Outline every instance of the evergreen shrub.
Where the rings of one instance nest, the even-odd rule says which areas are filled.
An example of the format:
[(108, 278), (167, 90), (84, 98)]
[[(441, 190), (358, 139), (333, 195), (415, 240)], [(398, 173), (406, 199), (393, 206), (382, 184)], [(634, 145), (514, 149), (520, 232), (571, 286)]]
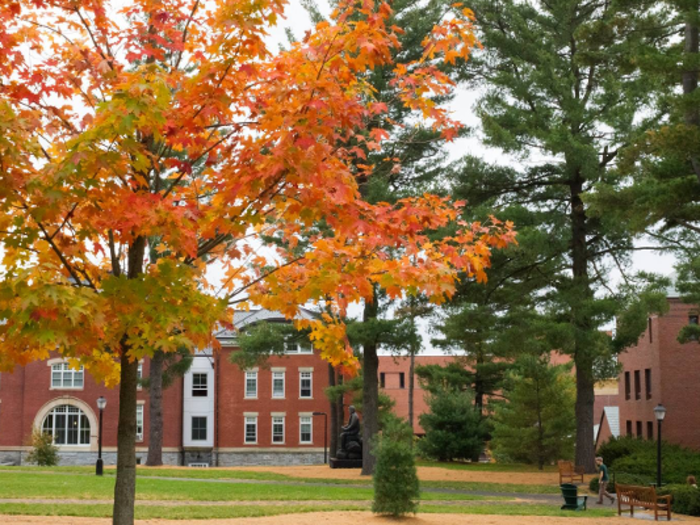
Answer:
[(478, 456), (483, 451), (489, 428), (486, 420), (482, 418), (479, 412), (474, 406), (474, 398), (469, 392), (457, 391), (450, 389), (444, 389), (429, 395), (427, 402), (429, 411), (419, 416), (419, 421), (425, 432), (425, 436), (418, 442), (418, 448), (422, 457), (439, 461), (470, 460)]
[(672, 512), (692, 516), (700, 516), (700, 490), (689, 485), (685, 484), (672, 484), (664, 486), (658, 491), (660, 495), (670, 494), (673, 496), (672, 503)]
[(374, 501), (372, 507), (374, 513), (399, 517), (411, 513), (415, 514), (419, 504), (420, 490), (415, 461), (415, 454), (412, 446), (413, 436), (413, 429), (403, 421), (393, 421), (387, 424), (375, 443), (374, 452), (376, 460), (374, 475)]

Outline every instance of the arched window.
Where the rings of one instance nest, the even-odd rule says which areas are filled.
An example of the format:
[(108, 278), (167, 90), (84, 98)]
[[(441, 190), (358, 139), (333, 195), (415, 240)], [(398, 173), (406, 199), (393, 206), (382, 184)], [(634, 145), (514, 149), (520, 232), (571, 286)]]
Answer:
[(51, 434), (55, 445), (90, 445), (90, 423), (83, 411), (76, 407), (71, 405), (61, 405), (51, 410), (43, 421), (42, 427), (42, 431)]

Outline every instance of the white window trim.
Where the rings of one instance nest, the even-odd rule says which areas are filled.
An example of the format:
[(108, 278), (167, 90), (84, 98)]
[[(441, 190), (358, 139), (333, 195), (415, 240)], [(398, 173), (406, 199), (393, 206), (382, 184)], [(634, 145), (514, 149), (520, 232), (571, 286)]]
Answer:
[[(192, 382), (190, 395), (194, 398), (209, 398), (209, 374), (206, 372), (192, 372)], [(195, 386), (194, 377), (197, 375), (202, 375), (206, 377), (206, 388), (196, 388)], [(194, 393), (196, 391), (203, 391), (207, 394), (203, 396), (195, 396)]]
[[(137, 425), (136, 442), (143, 442), (145, 433), (145, 410), (144, 406), (146, 401), (138, 400), (137, 403)], [(142, 432), (139, 436), (138, 431), (138, 424), (139, 416), (138, 418), (139, 410), (141, 413), (141, 424)]]
[[(82, 364), (78, 370), (71, 368), (67, 359), (53, 359), (49, 366), (50, 366), (50, 385), (49, 390), (54, 391), (58, 391), (62, 390), (67, 391), (80, 391), (84, 390), (85, 380), (85, 370)], [(68, 371), (73, 372), (73, 383), (75, 383), (75, 374), (81, 372), (83, 376), (82, 386), (77, 387), (75, 386), (68, 387), (64, 386), (54, 386), (53, 382), (54, 366), (61, 366), (61, 380), (63, 383), (63, 365), (68, 365)]]
[[(286, 423), (285, 419), (286, 419), (284, 415), (274, 415), (274, 413), (271, 417), (271, 445), (284, 445), (286, 436)], [(275, 419), (281, 419), (282, 429), (282, 441), (278, 442), (274, 441), (275, 434), (274, 430), (275, 424)]]
[[(58, 408), (64, 406), (68, 406), (79, 410), (79, 414), (73, 414), (78, 416), (78, 440), (82, 435), (83, 429), (79, 422), (84, 415), (88, 421), (89, 431), (88, 443), (72, 443), (74, 444), (64, 443), (59, 444), (55, 442), (55, 434), (54, 437), (53, 444), (57, 447), (61, 448), (64, 447), (68, 449), (74, 449), (89, 446), (92, 441), (92, 434), (93, 430), (92, 426), (92, 422), (85, 411), (83, 411), (81, 407), (74, 405), (76, 404), (66, 402), (52, 407), (51, 409), (47, 411), (42, 420), (41, 425), (39, 428), (43, 433), (44, 429), (44, 422), (48, 417), (52, 413)], [(68, 425), (67, 421), (69, 413), (66, 413), (66, 425)], [(54, 415), (54, 425), (53, 429), (55, 430), (55, 426), (56, 420)], [(68, 429), (68, 426), (66, 426), (66, 433)]]
[[(190, 417), (190, 441), (194, 443), (207, 442), (209, 439), (209, 420), (208, 415), (204, 414), (192, 414)], [(204, 418), (206, 423), (205, 430), (206, 435), (204, 439), (193, 439), (193, 432), (194, 428), (193, 419), (195, 418)]]
[[(284, 370), (280, 371), (272, 371), (272, 393), (271, 395), (272, 399), (285, 399), (286, 389), (286, 374)], [(282, 385), (282, 390), (281, 395), (276, 395), (275, 388), (275, 375), (281, 375)]]
[(137, 379), (138, 381), (137, 386), (137, 390), (142, 390), (142, 386), (139, 381), (143, 379), (143, 360), (139, 360), (141, 361), (138, 361), (137, 372)]
[[(310, 370), (306, 369), (299, 369), (299, 399), (313, 399), (313, 369)], [(309, 380), (310, 382), (310, 396), (302, 396), (302, 374), (306, 373), (310, 374)]]
[[(257, 413), (254, 415), (244, 415), (244, 423), (243, 427), (244, 433), (244, 445), (256, 445), (258, 442), (258, 436), (259, 432), (258, 425), (258, 418)], [(247, 427), (249, 423), (248, 419), (252, 419), (254, 421), (255, 429), (255, 441), (247, 441)]]
[[(299, 414), (299, 444), (313, 444), (313, 416), (311, 415)], [(309, 419), (310, 429), (310, 441), (302, 441), (302, 420), (307, 418)]]
[[(284, 353), (288, 355), (312, 355), (314, 352), (313, 344), (309, 342), (308, 346), (304, 345), (297, 341), (294, 351), (289, 351), (288, 346), (289, 342), (285, 341), (285, 348)], [(301, 350), (304, 349), (304, 351)]]
[[(257, 399), (258, 397), (259, 382), (258, 373), (258, 369), (254, 369), (245, 371), (244, 382), (244, 399)], [(255, 381), (255, 395), (249, 395), (248, 388), (248, 374), (254, 375)]]

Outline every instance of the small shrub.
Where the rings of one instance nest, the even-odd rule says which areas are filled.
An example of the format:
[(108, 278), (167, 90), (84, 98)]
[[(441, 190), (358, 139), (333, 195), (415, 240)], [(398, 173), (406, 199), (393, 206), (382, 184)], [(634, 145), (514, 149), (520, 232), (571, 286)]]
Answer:
[(700, 516), (700, 490), (686, 484), (673, 484), (662, 487), (659, 491), (660, 495), (669, 494), (673, 495), (672, 504), (672, 510), (676, 513), (693, 516)]
[(414, 451), (412, 447), (413, 433), (411, 428), (404, 421), (389, 423), (378, 438), (374, 450), (377, 460), (374, 475), (374, 501), (372, 507), (372, 512), (398, 517), (411, 513), (416, 513), (418, 507), (420, 493), (419, 482), (416, 469)]
[(31, 463), (35, 463), (39, 466), (56, 466), (59, 462), (58, 448), (53, 443), (53, 438), (51, 434), (42, 431), (38, 429), (34, 429), (30, 439), (30, 444), (33, 448), (27, 456), (27, 461)]
[(611, 437), (610, 440), (603, 444), (598, 449), (597, 454), (603, 458), (604, 464), (611, 466), (618, 458), (626, 457), (638, 452), (655, 451), (656, 441), (647, 441), (631, 436), (625, 436), (619, 438)]

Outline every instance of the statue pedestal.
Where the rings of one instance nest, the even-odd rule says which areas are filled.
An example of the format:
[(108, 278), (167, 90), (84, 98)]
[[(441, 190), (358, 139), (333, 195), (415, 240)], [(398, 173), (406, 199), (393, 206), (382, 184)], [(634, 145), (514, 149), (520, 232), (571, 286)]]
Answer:
[(353, 468), (362, 469), (362, 459), (346, 459), (330, 458), (330, 468), (346, 469)]

